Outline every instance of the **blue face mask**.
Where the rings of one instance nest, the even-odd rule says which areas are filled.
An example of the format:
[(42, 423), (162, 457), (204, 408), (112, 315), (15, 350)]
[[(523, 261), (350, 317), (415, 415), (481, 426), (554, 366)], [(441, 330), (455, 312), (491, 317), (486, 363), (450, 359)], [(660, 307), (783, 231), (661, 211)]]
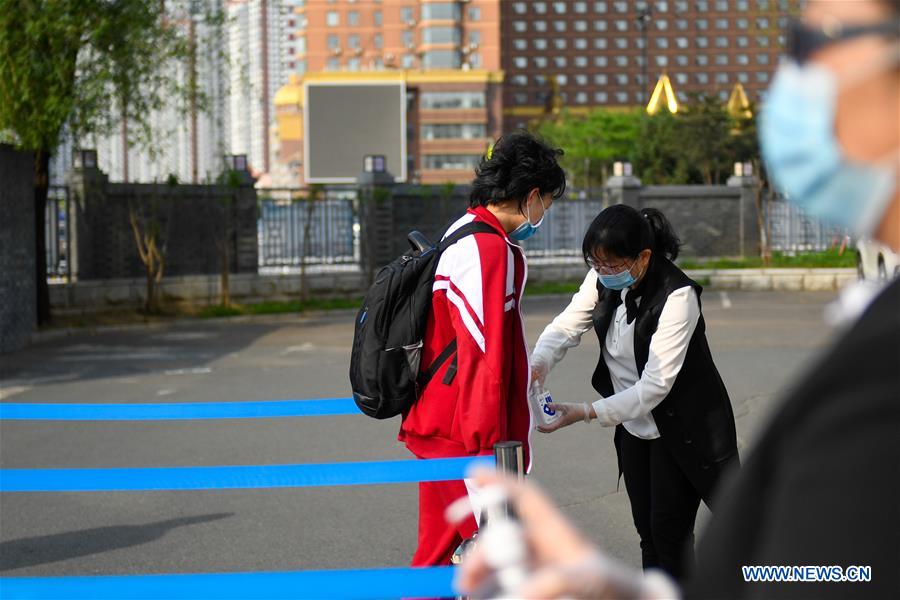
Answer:
[(622, 290), (634, 284), (636, 280), (634, 276), (631, 274), (630, 269), (626, 269), (626, 270), (614, 275), (610, 275), (598, 273), (598, 277), (605, 288), (613, 290)]
[(872, 234), (877, 228), (894, 193), (896, 182), (896, 157), (889, 163), (873, 165), (850, 161), (844, 156), (834, 133), (835, 106), (838, 86), (835, 76), (828, 70), (811, 63), (801, 66), (786, 62), (778, 70), (767, 97), (761, 117), (760, 140), (763, 157), (775, 184), (787, 194), (787, 199), (812, 216), (848, 229), (855, 235), (864, 237)]
[(538, 198), (539, 197), (543, 211), (541, 219), (535, 224), (531, 224), (530, 213), (530, 204), (528, 207), (526, 217), (526, 221), (512, 231), (508, 234), (510, 238), (516, 241), (523, 241), (531, 237), (535, 234), (542, 223), (546, 214), (546, 209), (543, 202), (542, 196), (539, 192)]

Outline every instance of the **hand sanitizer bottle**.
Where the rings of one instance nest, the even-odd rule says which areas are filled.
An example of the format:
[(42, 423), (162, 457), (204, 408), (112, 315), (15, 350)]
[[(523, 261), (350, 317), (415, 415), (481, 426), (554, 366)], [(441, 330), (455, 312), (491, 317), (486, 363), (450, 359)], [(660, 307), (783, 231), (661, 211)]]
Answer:
[(551, 395), (549, 391), (545, 390), (539, 381), (534, 381), (530, 389), (529, 398), (533, 411), (542, 426), (549, 426), (558, 420), (560, 415), (555, 409)]

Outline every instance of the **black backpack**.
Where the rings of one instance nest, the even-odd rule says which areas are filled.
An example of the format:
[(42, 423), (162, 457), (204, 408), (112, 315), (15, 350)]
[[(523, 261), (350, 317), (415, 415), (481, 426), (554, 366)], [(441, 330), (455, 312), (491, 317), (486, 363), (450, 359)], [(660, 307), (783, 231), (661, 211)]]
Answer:
[[(435, 246), (420, 232), (414, 231), (407, 236), (413, 248), (381, 269), (367, 293), (356, 318), (349, 373), (354, 400), (361, 411), (370, 417), (384, 419), (403, 413), (411, 406), (436, 372), (456, 351), (456, 339), (446, 347), (428, 368), (420, 373), (420, 362), (426, 325), (431, 305), (434, 276), (441, 253), (462, 238), (475, 233), (499, 233), (485, 222), (471, 222), (461, 227)], [(456, 362), (455, 356), (445, 378), (446, 384), (452, 382)]]

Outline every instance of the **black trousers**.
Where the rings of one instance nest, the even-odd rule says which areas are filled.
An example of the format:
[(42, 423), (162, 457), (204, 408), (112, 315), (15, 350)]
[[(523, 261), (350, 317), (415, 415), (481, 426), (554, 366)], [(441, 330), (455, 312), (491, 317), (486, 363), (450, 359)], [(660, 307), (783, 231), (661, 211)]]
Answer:
[(660, 568), (679, 581), (694, 567), (694, 526), (700, 500), (700, 495), (678, 466), (661, 439), (644, 440), (631, 435), (623, 426), (620, 441), (620, 450), (624, 479), (631, 506), (634, 522), (640, 538), (643, 569)]

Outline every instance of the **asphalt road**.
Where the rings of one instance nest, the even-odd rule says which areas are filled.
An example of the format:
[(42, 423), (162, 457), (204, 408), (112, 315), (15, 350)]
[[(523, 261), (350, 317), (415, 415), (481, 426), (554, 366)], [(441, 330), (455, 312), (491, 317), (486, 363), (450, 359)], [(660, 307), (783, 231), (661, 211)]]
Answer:
[[(407, 565), (415, 546), (417, 502), (415, 485), (394, 485), (270, 490), (88, 493), (7, 493), (0, 495), (0, 576), (302, 570)], [(15, 402), (196, 402), (347, 397), (346, 373), (352, 333), (350, 312), (304, 317), (184, 322), (173, 326), (78, 333), (0, 357), (0, 400)], [(92, 422), (9, 421), (0, 423), (0, 465), (3, 469), (288, 464), (411, 458), (396, 440), (398, 421), (380, 422), (359, 416), (212, 421)], [(740, 444), (743, 453), (779, 396), (821, 350), (831, 334), (822, 319), (823, 306), (835, 297), (833, 293), (707, 292), (703, 298), (711, 348), (734, 403)], [(535, 434), (535, 479), (546, 487), (576, 524), (616, 556), (639, 567), (639, 548), (623, 486), (617, 491), (612, 429), (579, 424), (551, 435)], [(556, 401), (593, 399), (589, 381), (597, 355), (597, 339), (591, 332), (548, 379)], [(567, 303), (567, 297), (525, 298), (527, 334), (532, 344), (548, 321)]]

